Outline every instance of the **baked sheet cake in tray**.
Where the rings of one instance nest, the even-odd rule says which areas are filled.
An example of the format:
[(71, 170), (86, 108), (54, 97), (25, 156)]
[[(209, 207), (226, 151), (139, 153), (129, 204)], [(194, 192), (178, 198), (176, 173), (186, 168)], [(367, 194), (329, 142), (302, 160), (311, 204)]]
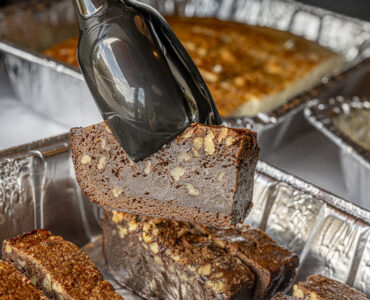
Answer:
[[(257, 167), (255, 178), (254, 207), (246, 222), (263, 230), (275, 240), (300, 256), (301, 262), (297, 280), (304, 280), (308, 275), (320, 273), (346, 283), (370, 295), (370, 212), (353, 205), (346, 201), (323, 191), (310, 184), (260, 161)], [(0, 152), (0, 241), (35, 228), (46, 228), (83, 248), (110, 280), (101, 249), (100, 224), (100, 213), (98, 208), (83, 196), (75, 178), (69, 144), (69, 135), (67, 134)], [(126, 290), (115, 285), (126, 299), (141, 299)]]
[[(8, 7), (0, 10), (0, 52), (13, 86), (22, 102), (36, 111), (46, 113), (52, 119), (62, 124), (68, 123), (74, 126), (88, 125), (99, 122), (100, 117), (82, 77), (78, 70), (74, 67), (44, 56), (41, 51), (59, 43), (67, 38), (77, 36), (77, 31), (73, 8), (70, 0), (33, 0), (22, 6), (22, 4)], [(174, 15), (210, 17), (269, 27), (289, 32), (315, 42), (343, 56), (346, 61), (344, 69), (350, 68), (370, 55), (370, 23), (344, 16), (289, 0), (244, 0), (240, 1), (214, 0), (189, 1), (177, 0), (160, 1), (154, 0), (147, 0), (142, 1), (151, 5), (167, 16)], [(232, 126), (252, 128), (259, 132), (259, 141), (264, 153), (271, 151), (299, 131), (307, 127), (307, 123), (301, 114), (307, 100), (326, 94), (334, 95), (333, 87), (336, 80), (345, 81), (342, 75), (333, 80), (323, 79), (321, 85), (314, 89), (292, 99), (282, 106), (269, 113), (261, 113), (254, 117), (224, 119), (226, 123)], [(69, 113), (59, 114), (61, 110)]]

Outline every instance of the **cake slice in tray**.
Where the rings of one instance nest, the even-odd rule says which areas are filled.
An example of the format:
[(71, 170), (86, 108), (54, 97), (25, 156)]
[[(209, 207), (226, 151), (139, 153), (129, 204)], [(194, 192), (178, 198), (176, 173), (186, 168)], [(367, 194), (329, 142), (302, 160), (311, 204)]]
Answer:
[(226, 250), (241, 259), (245, 264), (249, 266), (256, 276), (256, 286), (253, 299), (270, 299), (277, 291), (286, 292), (291, 288), (296, 277), (296, 272), (299, 265), (299, 256), (280, 246), (266, 234), (261, 230), (245, 225), (239, 225), (234, 228), (221, 228), (209, 227), (193, 224), (196, 228), (204, 233), (220, 247)]
[(165, 219), (158, 219), (141, 216), (135, 216), (120, 212), (105, 211), (103, 219), (103, 249), (109, 269), (118, 282), (146, 299), (161, 299), (166, 300), (189, 299), (251, 299), (255, 284), (255, 277), (251, 270), (241, 260), (215, 245), (205, 236), (193, 229), (189, 223)]
[(189, 127), (173, 141), (152, 155), (135, 164), (128, 156), (121, 147), (106, 125), (102, 123), (85, 128), (76, 128), (71, 130), (71, 141), (72, 155), (77, 179), (84, 193), (88, 195), (91, 200), (108, 209), (124, 211), (135, 214), (184, 220), (215, 225), (228, 225), (242, 222), (252, 207), (252, 198), (255, 168), (257, 163), (259, 150), (256, 139), (256, 134), (246, 129), (231, 129), (221, 126), (208, 126), (195, 123)]
[(331, 300), (366, 300), (368, 299), (365, 294), (345, 284), (335, 280), (331, 279), (319, 274), (307, 277), (306, 281), (300, 282), (294, 286), (293, 296), (299, 299)]
[(0, 299), (7, 299), (11, 300), (22, 299), (36, 300), (40, 299), (44, 300), (48, 299), (43, 293), (31, 284), (29, 279), (27, 278), (20, 272), (14, 267), (10, 264), (4, 261), (0, 260)]
[[(249, 293), (249, 297), (239, 299), (270, 299), (274, 293), (288, 290), (292, 287), (299, 261), (298, 256), (281, 247), (260, 230), (242, 226), (245, 230), (215, 228), (207, 230), (202, 226), (184, 222), (137, 216), (115, 211), (113, 212), (106, 210), (103, 217), (103, 248), (107, 263), (116, 280), (135, 292), (145, 297), (154, 298), (156, 289), (162, 291), (162, 299), (230, 299), (231, 296), (240, 297), (238, 290), (243, 286), (247, 287), (252, 285), (251, 276), (245, 277), (243, 270), (249, 270), (254, 274), (253, 285), (253, 291)], [(243, 279), (238, 289), (232, 288), (227, 274), (232, 274), (232, 280)], [(199, 294), (201, 290), (211, 287), (215, 294)], [(217, 268), (219, 263), (230, 271), (225, 273)], [(220, 239), (213, 238), (218, 235), (226, 237)], [(136, 249), (140, 249), (140, 255), (136, 256)], [(218, 257), (213, 258), (209, 253)]]
[(114, 299), (122, 299), (108, 282), (104, 281), (101, 273), (84, 252), (71, 242), (66, 241), (59, 236), (55, 236), (45, 229), (29, 232), (3, 242), (2, 255), (3, 259), (11, 264), (23, 273), (30, 281), (34, 285), (43, 291), (45, 295), (52, 299)]

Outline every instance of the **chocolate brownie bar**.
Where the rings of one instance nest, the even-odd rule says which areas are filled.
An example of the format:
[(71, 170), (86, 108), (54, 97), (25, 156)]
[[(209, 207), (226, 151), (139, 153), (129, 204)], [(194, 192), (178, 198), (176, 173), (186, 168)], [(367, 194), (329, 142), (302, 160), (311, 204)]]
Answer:
[(90, 260), (84, 252), (75, 245), (58, 236), (53, 236), (49, 231), (43, 230), (39, 230), (24, 234), (17, 237), (4, 241), (2, 251), (3, 259), (11, 264), (23, 273), (30, 279), (31, 283), (43, 291), (45, 295), (52, 299), (114, 299), (122, 299), (113, 289), (111, 285), (107, 282), (103, 281), (103, 276), (97, 268)]
[(298, 300), (300, 299), (293, 296), (286, 295), (282, 293), (279, 293), (277, 294), (273, 297), (272, 296), (271, 300)]
[(245, 225), (239, 225), (234, 228), (218, 228), (199, 225), (194, 225), (216, 243), (220, 247), (226, 250), (241, 259), (244, 263), (250, 267), (256, 276), (256, 286), (253, 299), (270, 299), (276, 293), (280, 291), (285, 292), (291, 288), (296, 277), (296, 270), (299, 265), (299, 256), (280, 246), (261, 230)]
[(160, 219), (130, 215), (125, 213), (105, 211), (103, 218), (103, 251), (109, 268), (116, 280), (127, 288), (147, 299), (171, 300), (178, 299), (240, 299), (250, 299), (254, 289), (255, 281), (254, 273), (241, 260), (218, 247), (205, 236), (193, 229), (189, 223), (165, 219)]
[(39, 299), (44, 300), (48, 299), (42, 292), (33, 286), (27, 278), (14, 267), (10, 264), (6, 262), (0, 260), (0, 299), (7, 299), (11, 300), (22, 299), (37, 300)]
[(293, 296), (302, 299), (329, 300), (366, 300), (368, 299), (365, 294), (345, 284), (335, 280), (331, 279), (319, 274), (307, 277), (306, 282), (300, 282), (294, 286)]
[(251, 208), (254, 179), (254, 173), (259, 151), (256, 139), (256, 134), (246, 129), (231, 129), (221, 126), (209, 126), (198, 124), (193, 124), (168, 145), (144, 160), (134, 163), (123, 150), (106, 125), (102, 123), (85, 128), (76, 128), (71, 130), (71, 140), (72, 156), (78, 181), (84, 193), (88, 195), (90, 199), (105, 208), (154, 217), (163, 217), (216, 225), (228, 225), (242, 222)]

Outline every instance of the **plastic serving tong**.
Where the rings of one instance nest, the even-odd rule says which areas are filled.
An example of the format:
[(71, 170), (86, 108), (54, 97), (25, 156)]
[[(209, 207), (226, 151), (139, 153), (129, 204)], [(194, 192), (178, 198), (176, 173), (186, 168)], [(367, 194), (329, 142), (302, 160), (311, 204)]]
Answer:
[(211, 95), (197, 68), (163, 17), (153, 8), (133, 0), (73, 0), (80, 29), (78, 52), (78, 61), (89, 88), (104, 119), (124, 150), (136, 162), (155, 152), (178, 135), (193, 122), (208, 124), (220, 124), (221, 120)]

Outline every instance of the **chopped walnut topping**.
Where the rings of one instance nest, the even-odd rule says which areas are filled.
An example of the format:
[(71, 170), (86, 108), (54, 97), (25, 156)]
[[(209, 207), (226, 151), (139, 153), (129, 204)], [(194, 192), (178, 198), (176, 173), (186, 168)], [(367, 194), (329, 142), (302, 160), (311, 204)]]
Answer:
[(190, 154), (186, 152), (184, 152), (180, 154), (179, 159), (180, 162), (186, 162), (191, 161), (192, 158)]
[(129, 231), (132, 232), (136, 230), (138, 225), (137, 224), (135, 221), (131, 220), (129, 223)]
[(220, 132), (218, 138), (218, 140), (217, 140), (219, 144), (221, 144), (223, 140), (227, 137), (228, 132), (228, 128), (224, 127), (220, 130)]
[(203, 146), (203, 141), (204, 141), (202, 137), (196, 137), (193, 142), (193, 143), (195, 150), (200, 150)]
[(82, 164), (89, 164), (91, 162), (92, 158), (88, 155), (86, 155), (86, 154), (82, 156), (81, 161)]
[(112, 221), (117, 224), (118, 223), (122, 221), (124, 217), (124, 214), (120, 212), (116, 211), (113, 211)]
[(122, 239), (123, 238), (128, 234), (128, 232), (127, 228), (120, 226), (118, 226), (119, 231), (119, 235)]
[(204, 140), (204, 148), (205, 152), (209, 155), (213, 155), (215, 151), (215, 146), (213, 141), (214, 137), (213, 131), (209, 130)]
[(199, 157), (199, 153), (198, 152), (195, 148), (192, 148), (192, 152), (194, 157), (197, 158)]
[(192, 137), (194, 132), (194, 129), (191, 129), (187, 131), (183, 136), (184, 139), (187, 139)]
[(110, 150), (109, 146), (107, 146), (106, 141), (105, 139), (101, 139), (100, 144), (101, 142), (101, 148), (104, 150)]
[(220, 280), (218, 281), (208, 281), (207, 280), (206, 285), (209, 287), (213, 289), (216, 293), (220, 293), (223, 292), (224, 288), (224, 283)]
[(160, 257), (156, 255), (155, 257), (154, 255), (154, 259), (157, 264), (163, 265), (163, 262), (161, 258)]
[(153, 253), (156, 254), (159, 252), (159, 248), (158, 243), (154, 242), (155, 243), (150, 244), (150, 248)]
[(6, 244), (5, 248), (5, 252), (9, 254), (12, 253), (12, 249), (10, 245), (8, 244)]
[(211, 273), (212, 267), (211, 269), (211, 264), (207, 264), (205, 265), (204, 265), (200, 267), (199, 266), (198, 272), (200, 275), (209, 276)]
[(230, 138), (229, 136), (226, 140), (226, 145), (227, 147), (231, 146), (234, 142), (234, 138), (230, 136)]

